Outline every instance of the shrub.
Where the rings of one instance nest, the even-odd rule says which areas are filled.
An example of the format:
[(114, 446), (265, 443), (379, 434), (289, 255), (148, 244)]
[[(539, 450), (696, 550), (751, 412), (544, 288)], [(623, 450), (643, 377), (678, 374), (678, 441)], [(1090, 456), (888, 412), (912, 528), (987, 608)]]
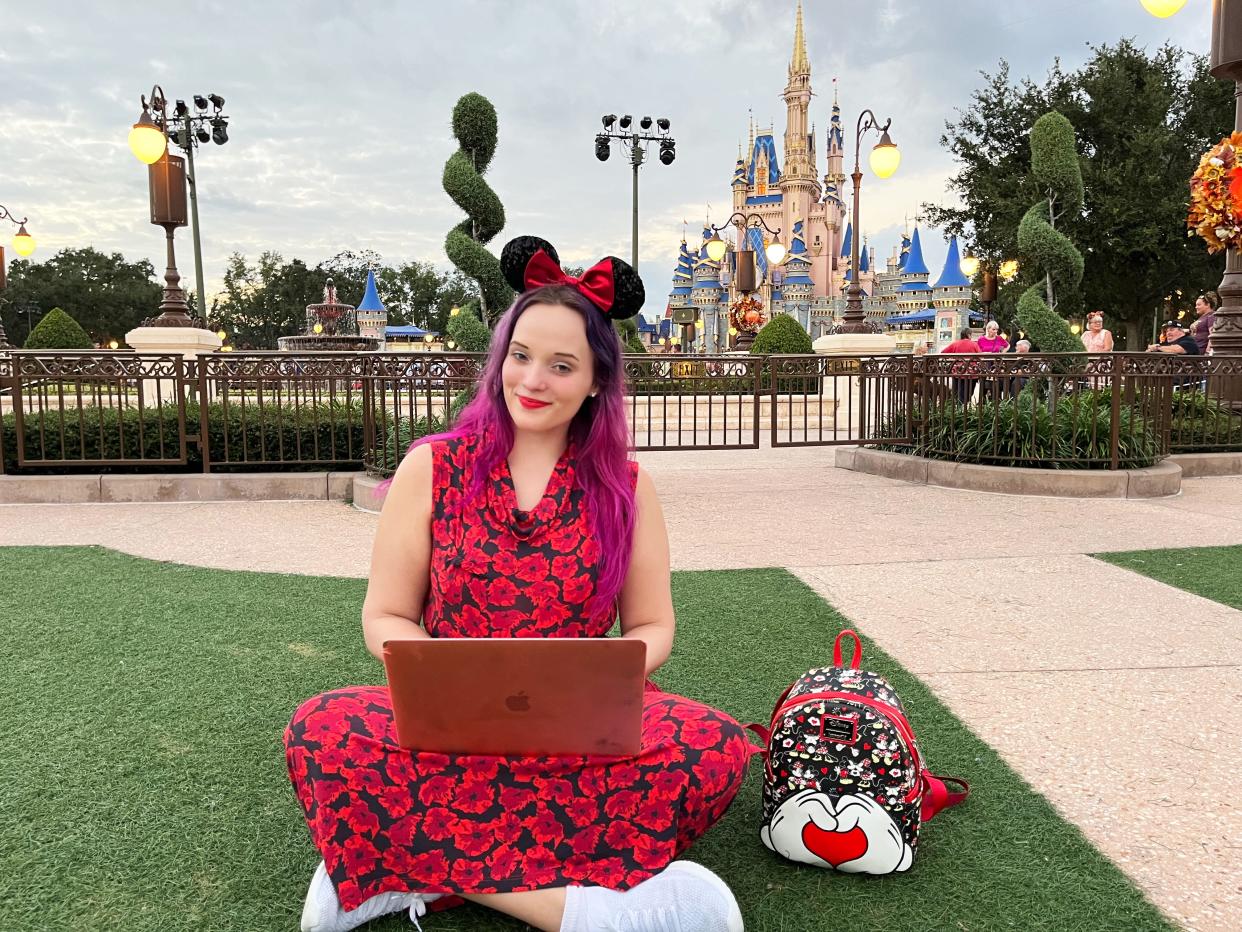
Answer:
[(388, 435), (378, 443), (375, 453), (366, 463), (368, 471), (382, 475), (391, 475), (397, 468), (412, 442), (425, 436), (443, 432), (446, 424), (440, 418), (423, 416), (415, 419), (404, 417), (399, 418), (394, 429), (388, 431)]
[(474, 313), (474, 305), (470, 303), (463, 307), (458, 315), (449, 318), (445, 330), (447, 338), (457, 343), (455, 351), (468, 352), (486, 352), (490, 345), (490, 331)]
[[(1029, 391), (997, 402), (989, 401), (965, 409), (953, 404), (935, 405), (914, 411), (912, 445), (876, 444), (877, 448), (936, 459), (987, 465), (1057, 469), (1110, 468), (1111, 394), (1108, 390), (1083, 391), (1061, 396), (1055, 408), (1040, 402)], [(1122, 408), (1119, 423), (1119, 468), (1128, 469), (1149, 467), (1159, 460), (1159, 442), (1152, 424), (1134, 409)], [(884, 424), (880, 429), (887, 435), (904, 431), (904, 422)]]
[[(804, 355), (813, 353), (812, 341), (808, 333), (789, 314), (777, 313), (758, 333), (749, 351), (753, 355), (782, 354), (795, 354)], [(781, 377), (777, 381), (776, 391), (781, 394), (804, 393), (819, 394), (820, 382), (818, 378)], [(763, 364), (762, 379), (765, 391), (771, 383), (771, 362), (765, 359)]]
[(1227, 407), (1199, 392), (1191, 391), (1174, 392), (1172, 404), (1170, 445), (1173, 452), (1242, 450), (1242, 418), (1235, 414)]
[(50, 349), (93, 349), (94, 343), (86, 332), (71, 315), (57, 307), (49, 311), (32, 330), (24, 344), (24, 348), (37, 350)]

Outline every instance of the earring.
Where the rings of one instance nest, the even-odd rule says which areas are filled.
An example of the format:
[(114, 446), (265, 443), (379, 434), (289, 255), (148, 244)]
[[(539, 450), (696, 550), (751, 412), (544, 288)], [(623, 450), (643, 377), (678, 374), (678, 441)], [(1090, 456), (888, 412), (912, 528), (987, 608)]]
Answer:
[(594, 398), (598, 395), (598, 391), (596, 391), (590, 393), (590, 397)]

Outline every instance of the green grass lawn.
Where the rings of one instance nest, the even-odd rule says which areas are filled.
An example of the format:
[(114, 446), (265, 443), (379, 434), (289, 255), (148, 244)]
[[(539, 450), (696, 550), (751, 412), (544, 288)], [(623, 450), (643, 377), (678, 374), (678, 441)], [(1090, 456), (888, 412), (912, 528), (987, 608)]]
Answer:
[(1242, 545), (1227, 546), (1101, 553), (1092, 556), (1121, 567), (1127, 568), (1168, 584), (1237, 609), (1242, 610)]
[[(0, 705), (0, 930), (295, 930), (308, 880), (317, 861), (284, 771), (281, 732), (300, 700), (331, 687), (382, 680), (382, 668), (365, 652), (357, 621), (366, 583), (360, 580), (217, 571), (153, 562), (97, 548), (3, 549)], [(912, 873), (888, 878), (851, 877), (779, 862), (758, 840), (760, 769), (756, 762), (733, 809), (689, 854), (722, 874), (739, 896), (751, 932), (824, 932), (828, 930), (1165, 929), (1170, 927), (1117, 870), (940, 705), (921, 684), (868, 643), (866, 665), (892, 678), (935, 770), (968, 778), (977, 790), (966, 806), (941, 814), (927, 829)], [(810, 666), (827, 662), (843, 618), (802, 583), (782, 570), (675, 573), (674, 588), (680, 623), (677, 652), (657, 678), (664, 687), (717, 705), (743, 720), (764, 719), (783, 687)], [(522, 926), (470, 906), (426, 918), (427, 931), (516, 930)], [(406, 919), (388, 918), (367, 927), (392, 932), (413, 928)]]

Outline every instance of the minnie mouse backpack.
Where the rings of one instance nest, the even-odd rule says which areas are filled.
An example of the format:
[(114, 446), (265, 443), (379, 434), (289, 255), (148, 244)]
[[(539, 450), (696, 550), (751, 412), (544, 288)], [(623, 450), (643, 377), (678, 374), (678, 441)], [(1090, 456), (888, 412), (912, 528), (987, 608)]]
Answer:
[[(763, 739), (766, 777), (763, 792), (763, 823), (759, 834), (766, 847), (789, 860), (851, 873), (887, 874), (909, 870), (917, 849), (920, 826), (942, 809), (962, 803), (970, 790), (964, 780), (936, 777), (926, 770), (914, 735), (896, 693), (883, 677), (860, 669), (862, 645), (856, 632), (844, 629), (835, 641), (833, 666), (811, 670), (793, 683), (778, 700), (769, 726), (748, 725)], [(850, 667), (842, 668), (842, 641), (848, 637), (855, 643)], [(961, 787), (951, 792), (945, 782)]]

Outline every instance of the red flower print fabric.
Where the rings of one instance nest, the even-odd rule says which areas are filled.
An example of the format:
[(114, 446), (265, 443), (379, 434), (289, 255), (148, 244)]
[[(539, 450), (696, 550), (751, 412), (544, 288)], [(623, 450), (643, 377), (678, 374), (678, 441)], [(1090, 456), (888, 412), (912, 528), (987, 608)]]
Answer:
[[(375, 894), (392, 891), (451, 894), (513, 892), (574, 884), (626, 889), (664, 868), (722, 817), (742, 784), (751, 750), (743, 728), (728, 715), (697, 702), (663, 692), (649, 682), (645, 696), (642, 749), (636, 758), (470, 756), (408, 751), (398, 746), (387, 687), (350, 687), (318, 695), (298, 708), (284, 736), (289, 774), (310, 831), (345, 910), (353, 910)], [(518, 510), (511, 476), (504, 461), (489, 475), (480, 507), (458, 508), (462, 491), (468, 488), (476, 445), (470, 437), (434, 442), (433, 548), (424, 626), (434, 637), (602, 637), (614, 623), (611, 610), (588, 612), (598, 573), (598, 549), (591, 537), (583, 490), (575, 484), (572, 444), (557, 464), (543, 498), (529, 513)]]

